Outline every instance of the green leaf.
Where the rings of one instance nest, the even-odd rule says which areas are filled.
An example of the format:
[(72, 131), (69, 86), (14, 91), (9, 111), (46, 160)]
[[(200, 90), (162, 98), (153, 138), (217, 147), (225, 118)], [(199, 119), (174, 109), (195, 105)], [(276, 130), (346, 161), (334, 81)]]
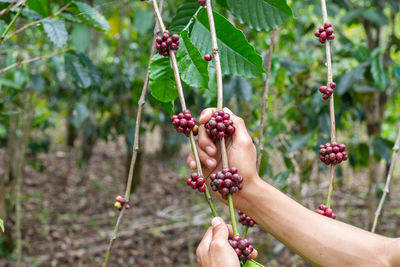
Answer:
[(179, 32), (183, 30), (189, 22), (190, 20), (195, 14), (199, 8), (199, 4), (195, 1), (190, 1), (192, 2), (187, 2), (183, 3), (179, 6), (175, 16), (174, 17), (169, 28), (171, 32)]
[(68, 35), (64, 24), (63, 21), (55, 19), (43, 19), (42, 22), (44, 29), (44, 30), (51, 41), (52, 42), (54, 43), (56, 47), (61, 47), (65, 45), (67, 41)]
[(389, 77), (388, 72), (384, 69), (382, 56), (380, 56), (374, 58), (371, 63), (371, 71), (375, 85), (381, 89), (383, 91), (387, 88), (389, 81)]
[(293, 17), (292, 9), (287, 5), (286, 0), (245, 0), (247, 1), (239, 0), (227, 0), (227, 4), (229, 9), (235, 17), (239, 19), (240, 22), (250, 26), (249, 27), (258, 31), (263, 30), (269, 31), (273, 29), (277, 28), (283, 24), (288, 20)]
[(6, 30), (6, 25), (5, 21), (1, 20), (0, 21), (0, 32), (4, 32), (5, 28)]
[(279, 173), (273, 177), (274, 184), (275, 184), (277, 188), (282, 189), (290, 175), (291, 171), (289, 170), (287, 170)]
[(265, 266), (259, 263), (254, 260), (247, 260), (245, 266), (246, 267), (263, 267)]
[(0, 227), (3, 233), (5, 231), (4, 226), (4, 222), (1, 218), (0, 221)]
[(293, 153), (292, 152), (296, 151), (305, 146), (306, 146), (310, 139), (312, 135), (312, 133), (309, 133), (309, 134), (301, 136), (294, 136), (292, 144), (287, 154)]
[(335, 89), (339, 95), (342, 95), (346, 93), (356, 82), (361, 80), (364, 79), (364, 75), (366, 68), (369, 64), (370, 63), (366, 62), (361, 64), (355, 68), (340, 76), (337, 85), (337, 89)]
[(154, 12), (145, 10), (139, 8), (136, 10), (136, 14), (134, 20), (134, 25), (137, 30), (140, 34), (143, 34), (152, 29), (153, 29), (154, 25)]
[(89, 116), (89, 111), (87, 107), (84, 103), (77, 103), (74, 107), (72, 115), (71, 122), (75, 127), (75, 128), (79, 128), (82, 124)]
[(86, 55), (79, 53), (77, 54), (73, 53), (66, 53), (65, 56), (65, 63), (67, 71), (71, 74), (74, 81), (79, 87), (86, 88), (93, 86), (99, 85), (101, 80), (100, 74), (96, 67), (95, 67), (90, 59)]
[(208, 71), (208, 65), (196, 47), (192, 43), (189, 38), (187, 31), (183, 31), (181, 35), (180, 47), (176, 55), (181, 76), (182, 80), (190, 86), (197, 88), (207, 88), (209, 80)]
[(50, 15), (50, 5), (48, 0), (28, 0), (27, 2), (27, 6), (32, 10), (36, 12), (41, 15), (41, 16), (46, 17)]
[(391, 158), (391, 149), (388, 145), (385, 140), (379, 137), (377, 138), (375, 138), (372, 143), (375, 156), (382, 158), (386, 160), (386, 162), (390, 162)]
[(108, 22), (104, 17), (103, 15), (89, 5), (83, 2), (77, 1), (73, 1), (70, 6), (67, 10), (71, 13), (75, 15), (83, 21), (95, 28), (97, 30), (103, 31), (107, 31), (110, 30), (110, 26)]
[(152, 96), (156, 99), (162, 102), (170, 102), (174, 100), (178, 97), (178, 93), (173, 72), (170, 61), (170, 57), (163, 57), (162, 55), (156, 54), (152, 59), (149, 70), (149, 86)]
[[(222, 71), (223, 74), (241, 76), (247, 78), (257, 77), (259, 75), (264, 72), (261, 56), (256, 52), (253, 46), (249, 44), (244, 35), (243, 32), (234, 27), (231, 23), (218, 13), (214, 12), (214, 18), (216, 26), (216, 32), (218, 40), (218, 45), (220, 56)], [(200, 51), (202, 55), (209, 53), (212, 51), (211, 39), (207, 14), (206, 10), (204, 9), (199, 12), (191, 33), (191, 40)]]
[(85, 52), (89, 47), (91, 40), (91, 36), (89, 27), (85, 24), (74, 24), (71, 34), (71, 37), (72, 43), (76, 51), (81, 52)]

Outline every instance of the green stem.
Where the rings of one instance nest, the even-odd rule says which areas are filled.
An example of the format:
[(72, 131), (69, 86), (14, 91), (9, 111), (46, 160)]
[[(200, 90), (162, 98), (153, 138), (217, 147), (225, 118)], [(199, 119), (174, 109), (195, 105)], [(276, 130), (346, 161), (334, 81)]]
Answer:
[(234, 236), (239, 235), (239, 234), (236, 223), (235, 212), (233, 205), (232, 194), (229, 193), (228, 196), (228, 200), (230, 216), (233, 232), (233, 234)]
[(5, 30), (2, 34), (0, 38), (1, 43), (3, 43), (7, 34), (14, 24), (15, 22), (22, 12), (23, 8), (24, 8), (24, 4), (22, 4), (20, 8), (14, 17), (9, 24)]
[[(194, 137), (193, 132), (191, 132), (189, 138), (191, 146), (195, 160), (197, 168), (197, 172), (198, 172), (200, 176), (203, 176), (202, 168), (201, 167), (201, 163), (198, 154), (197, 148), (195, 144), (195, 140)], [(210, 208), (213, 215), (213, 217), (218, 217), (218, 214), (216, 210), (215, 206), (213, 202), (210, 194), (207, 188), (206, 189), (204, 193), (205, 198)]]
[(248, 225), (245, 225), (243, 229), (243, 235), (242, 233), (243, 240), (246, 236), (249, 228)]

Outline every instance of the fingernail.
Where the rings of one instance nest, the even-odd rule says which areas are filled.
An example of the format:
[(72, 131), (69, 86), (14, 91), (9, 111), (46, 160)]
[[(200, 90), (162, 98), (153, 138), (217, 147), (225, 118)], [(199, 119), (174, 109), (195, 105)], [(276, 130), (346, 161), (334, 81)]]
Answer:
[(212, 159), (208, 159), (207, 158), (206, 163), (208, 167), (213, 167), (214, 165), (214, 161)]
[(196, 168), (196, 164), (195, 161), (191, 161), (190, 163), (190, 167), (193, 169)]
[(214, 152), (214, 148), (210, 146), (206, 146), (206, 148), (205, 149), (208, 154), (210, 154)]
[(220, 218), (218, 217), (216, 217), (212, 219), (211, 223), (213, 227), (215, 227), (221, 224), (222, 222)]

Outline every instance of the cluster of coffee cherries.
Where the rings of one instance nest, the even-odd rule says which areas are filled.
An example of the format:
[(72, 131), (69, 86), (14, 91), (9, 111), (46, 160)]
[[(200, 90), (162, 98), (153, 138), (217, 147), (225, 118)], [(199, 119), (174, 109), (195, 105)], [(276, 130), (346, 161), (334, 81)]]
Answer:
[(333, 93), (333, 89), (336, 87), (336, 83), (335, 82), (331, 82), (330, 85), (330, 87), (326, 86), (321, 86), (320, 85), (319, 90), (322, 94), (322, 98), (325, 100), (328, 100)]
[(188, 110), (186, 110), (182, 113), (177, 114), (179, 115), (174, 115), (170, 118), (176, 130), (180, 133), (184, 133), (187, 137), (189, 136), (191, 131), (192, 131), (195, 136), (199, 133), (198, 132), (197, 120), (191, 116), (191, 112)]
[(130, 209), (130, 205), (127, 202), (125, 198), (121, 196), (117, 196), (116, 198), (116, 202), (114, 203), (114, 207), (120, 210), (121, 210), (124, 205), (125, 205), (125, 209)]
[(331, 142), (329, 142), (324, 145), (319, 145), (320, 160), (326, 164), (327, 165), (332, 164), (330, 165), (335, 165), (347, 160), (348, 156), (346, 150), (346, 146), (343, 144), (339, 144), (336, 142), (329, 143)]
[(252, 227), (256, 224), (254, 220), (250, 217), (248, 216), (244, 213), (240, 211), (238, 212), (239, 216), (239, 223), (241, 223), (241, 224), (246, 226), (246, 225), (250, 227)]
[(156, 45), (156, 49), (158, 50), (159, 54), (165, 56), (165, 57), (169, 56), (169, 53), (170, 49), (175, 52), (179, 49), (179, 35), (177, 34), (173, 34), (170, 38), (170, 32), (166, 29), (162, 35), (163, 36), (158, 36), (156, 39), (157, 44)]
[(206, 4), (206, 0), (198, 0), (199, 5), (201, 6), (205, 6)]
[(186, 184), (190, 186), (194, 189), (196, 189), (200, 192), (205, 192), (206, 188), (206, 184), (205, 183), (206, 181), (204, 177), (199, 175), (198, 173), (194, 173), (186, 180)]
[(324, 25), (319, 27), (315, 32), (315, 36), (319, 38), (319, 42), (321, 43), (325, 43), (328, 38), (328, 40), (332, 40), (335, 38), (334, 31), (334, 30), (331, 23), (329, 22), (325, 22)]
[(212, 59), (212, 55), (210, 54), (206, 54), (205, 56), (204, 54), (204, 59), (207, 61), (211, 61)]
[(235, 131), (235, 127), (233, 126), (233, 122), (230, 118), (230, 115), (221, 110), (214, 113), (212, 117), (205, 125), (206, 131), (209, 137), (214, 141), (224, 137), (228, 137), (232, 135)]
[(222, 198), (227, 199), (228, 194), (230, 193), (232, 194), (239, 191), (243, 186), (243, 180), (242, 176), (238, 174), (238, 172), (237, 168), (233, 167), (231, 168), (225, 168), (220, 171), (216, 173), (212, 173), (210, 176), (211, 183), (211, 187), (213, 191), (219, 191), (222, 196)]
[(318, 209), (315, 212), (321, 215), (325, 215), (323, 216), (329, 217), (333, 219), (336, 219), (336, 216), (332, 209), (326, 205), (322, 204), (320, 204)]
[(235, 251), (238, 256), (240, 261), (244, 261), (252, 259), (252, 257), (251, 253), (252, 253), (254, 249), (250, 242), (247, 238), (242, 239), (239, 235), (237, 235), (229, 239), (229, 242), (232, 247)]

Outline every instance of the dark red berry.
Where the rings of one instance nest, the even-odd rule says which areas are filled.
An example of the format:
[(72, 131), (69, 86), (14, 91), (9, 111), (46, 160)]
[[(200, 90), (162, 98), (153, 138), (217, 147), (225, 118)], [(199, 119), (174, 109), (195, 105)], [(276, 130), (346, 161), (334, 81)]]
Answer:
[(183, 113), (179, 113), (178, 115), (174, 115), (171, 117), (172, 123), (175, 127), (178, 132), (183, 133), (187, 136), (189, 136), (191, 131), (192, 131), (195, 136), (198, 134), (198, 130), (197, 121), (196, 119), (192, 117), (190, 111), (189, 112), (188, 110)]
[(314, 34), (316, 37), (320, 37), (320, 32), (318, 28), (317, 30), (315, 30)]
[(179, 41), (179, 37), (180, 38), (178, 34), (174, 34), (171, 36), (172, 42), (177, 43), (175, 42)]
[(330, 40), (333, 40), (335, 37), (336, 36), (332, 33), (330, 36), (329, 34), (327, 38)]
[(249, 240), (245, 238), (243, 239), (238, 235), (236, 235), (228, 240), (235, 252), (238, 256), (240, 261), (243, 261), (252, 259), (252, 255), (251, 254), (254, 250), (253, 246), (250, 244)]
[(336, 86), (336, 83), (335, 82), (331, 82), (330, 85), (330, 86), (333, 90)]
[(128, 204), (126, 204), (125, 207), (127, 210), (130, 209), (130, 205)]
[(321, 215), (323, 215), (329, 217), (333, 219), (337, 218), (336, 217), (335, 213), (333, 213), (332, 208), (328, 207), (327, 205), (321, 204), (320, 204), (318, 209), (315, 212)]
[(334, 31), (335, 30), (331, 27), (329, 27), (325, 29), (325, 32), (328, 34), (326, 35), (331, 35)]
[(333, 26), (332, 25), (330, 22), (329, 22), (325, 22), (323, 28), (326, 29)]
[(214, 141), (224, 137), (228, 137), (232, 135), (235, 131), (232, 120), (230, 120), (230, 116), (229, 114), (224, 112), (225, 111), (217, 111), (219, 112), (215, 112), (210, 121), (205, 124), (205, 128), (208, 129), (207, 133), (210, 138)]
[(192, 173), (190, 178), (187, 179), (186, 182), (187, 185), (193, 187), (191, 188), (196, 189), (200, 192), (205, 192), (206, 188), (205, 179), (204, 177), (197, 173)]
[(199, 5), (204, 6), (206, 5), (206, 0), (198, 0)]
[(205, 60), (207, 61), (211, 61), (212, 59), (212, 58), (211, 54), (206, 54), (204, 57)]
[[(243, 184), (243, 178), (237, 173), (237, 169), (233, 167), (234, 168), (228, 169), (224, 169), (218, 172), (219, 173), (214, 173), (210, 175), (211, 182), (211, 186), (213, 190), (214, 191), (218, 191), (221, 193), (222, 197), (226, 197), (230, 193), (234, 193), (238, 191), (242, 188)], [(235, 172), (235, 174), (231, 173)]]
[(252, 227), (255, 225), (255, 221), (250, 217), (243, 213), (243, 212), (240, 211), (238, 212), (239, 216), (239, 221), (242, 225), (246, 225)]
[(325, 31), (325, 28), (322, 26), (320, 26), (318, 30), (319, 30), (320, 33)]
[(325, 43), (326, 41), (326, 39), (320, 38), (319, 39), (320, 44), (321, 43)]
[(320, 160), (324, 163), (328, 165), (335, 165), (347, 160), (348, 158), (346, 151), (345, 153), (346, 148), (344, 144), (339, 144), (336, 142), (329, 143), (329, 142), (323, 146), (324, 147), (319, 150), (320, 156)]

